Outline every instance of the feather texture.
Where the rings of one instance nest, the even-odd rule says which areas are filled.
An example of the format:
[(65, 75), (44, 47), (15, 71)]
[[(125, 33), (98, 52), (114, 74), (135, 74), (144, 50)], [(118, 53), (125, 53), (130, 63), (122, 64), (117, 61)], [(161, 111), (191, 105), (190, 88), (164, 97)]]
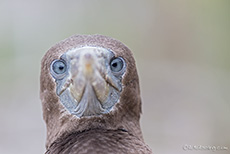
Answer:
[[(121, 42), (109, 37), (100, 35), (74, 35), (58, 43), (49, 49), (42, 59), (40, 81), (40, 97), (42, 102), (43, 112), (43, 117), (45, 121), (47, 129), (47, 138), (46, 142), (47, 154), (81, 154), (85, 153), (89, 154), (104, 153), (136, 153), (134, 154), (142, 153), (151, 154), (151, 150), (144, 142), (140, 127), (141, 101), (138, 75), (136, 68), (135, 61), (130, 50)], [(126, 71), (122, 77), (122, 89), (119, 100), (115, 104), (110, 112), (95, 116), (78, 117), (68, 112), (61, 102), (56, 92), (57, 86), (50, 72), (50, 66), (54, 60), (59, 58), (68, 51), (76, 48), (80, 48), (85, 46), (98, 47), (107, 49), (112, 51), (116, 57), (122, 57), (126, 63)]]
[(73, 133), (72, 133), (67, 136), (63, 138), (61, 138), (54, 142), (46, 153), (47, 154), (123, 154), (149, 154), (152, 152), (151, 151), (147, 145), (143, 145), (143, 142), (139, 139), (126, 131), (121, 129), (115, 130), (114, 130), (92, 129), (94, 130), (89, 130), (81, 132)]

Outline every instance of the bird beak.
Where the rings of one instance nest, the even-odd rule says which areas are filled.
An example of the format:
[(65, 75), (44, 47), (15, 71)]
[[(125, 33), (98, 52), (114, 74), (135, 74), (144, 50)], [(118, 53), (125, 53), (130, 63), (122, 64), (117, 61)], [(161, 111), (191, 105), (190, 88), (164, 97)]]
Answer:
[[(83, 100), (81, 99), (90, 98), (89, 103), (96, 102), (92, 100), (98, 99), (97, 100), (103, 105), (103, 101), (104, 103), (108, 97), (110, 89), (110, 85), (114, 87), (119, 90), (120, 88), (119, 86), (110, 76), (108, 72), (108, 58), (105, 57), (112, 57), (111, 52), (105, 51), (107, 52), (103, 52), (99, 50), (93, 49), (95, 50), (88, 49), (84, 49), (84, 48), (79, 51), (71, 52), (66, 55), (71, 59), (70, 66), (70, 71), (72, 83), (70, 86), (70, 90), (71, 94), (77, 102), (81, 102)], [(91, 98), (94, 97), (96, 98)]]

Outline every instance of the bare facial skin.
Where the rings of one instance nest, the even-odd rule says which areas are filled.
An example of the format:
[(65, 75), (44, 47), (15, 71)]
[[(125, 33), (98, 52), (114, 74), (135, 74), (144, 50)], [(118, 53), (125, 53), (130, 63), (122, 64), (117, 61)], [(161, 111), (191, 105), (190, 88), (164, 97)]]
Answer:
[(69, 51), (62, 55), (60, 59), (54, 60), (51, 66), (51, 73), (53, 77), (56, 81), (57, 87), (57, 94), (60, 98), (62, 103), (67, 109), (70, 113), (75, 115), (78, 117), (85, 116), (98, 115), (109, 112), (118, 100), (122, 89), (121, 78), (125, 71), (125, 62), (120, 56), (119, 58), (115, 57), (113, 52), (107, 49), (98, 47), (93, 47), (85, 46), (87, 47), (76, 48)]

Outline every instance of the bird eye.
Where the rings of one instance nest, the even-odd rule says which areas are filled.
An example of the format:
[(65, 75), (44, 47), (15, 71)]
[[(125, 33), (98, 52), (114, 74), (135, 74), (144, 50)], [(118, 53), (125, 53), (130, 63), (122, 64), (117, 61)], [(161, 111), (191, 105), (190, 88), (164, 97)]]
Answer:
[(110, 62), (110, 67), (113, 72), (117, 72), (121, 71), (124, 66), (124, 63), (122, 58), (120, 57), (118, 57), (114, 59)]
[(66, 72), (66, 63), (62, 60), (57, 60), (53, 62), (52, 66), (52, 70), (57, 74), (62, 74)]

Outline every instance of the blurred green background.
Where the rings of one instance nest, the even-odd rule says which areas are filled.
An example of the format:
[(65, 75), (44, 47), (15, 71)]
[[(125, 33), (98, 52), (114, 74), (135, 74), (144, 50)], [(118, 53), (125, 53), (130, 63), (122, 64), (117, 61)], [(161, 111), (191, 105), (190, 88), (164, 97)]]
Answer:
[(230, 28), (230, 0), (224, 0), (115, 0), (52, 0), (48, 1), (42, 0), (38, 1), (32, 0), (0, 0), (0, 64), (1, 68), (0, 79), (0, 154), (40, 154), (45, 152), (45, 125), (42, 119), (42, 110), (39, 98), (39, 85), (40, 63), (42, 57), (49, 48), (57, 42), (74, 34), (101, 34), (113, 37), (125, 43), (134, 53), (136, 60), (139, 74), (143, 104), (143, 113), (141, 119), (141, 125), (146, 143), (152, 148), (155, 154), (181, 154), (185, 153), (206, 154), (213, 153), (209, 150), (183, 150), (183, 145), (224, 146), (229, 150), (219, 150), (214, 153), (230, 154)]

